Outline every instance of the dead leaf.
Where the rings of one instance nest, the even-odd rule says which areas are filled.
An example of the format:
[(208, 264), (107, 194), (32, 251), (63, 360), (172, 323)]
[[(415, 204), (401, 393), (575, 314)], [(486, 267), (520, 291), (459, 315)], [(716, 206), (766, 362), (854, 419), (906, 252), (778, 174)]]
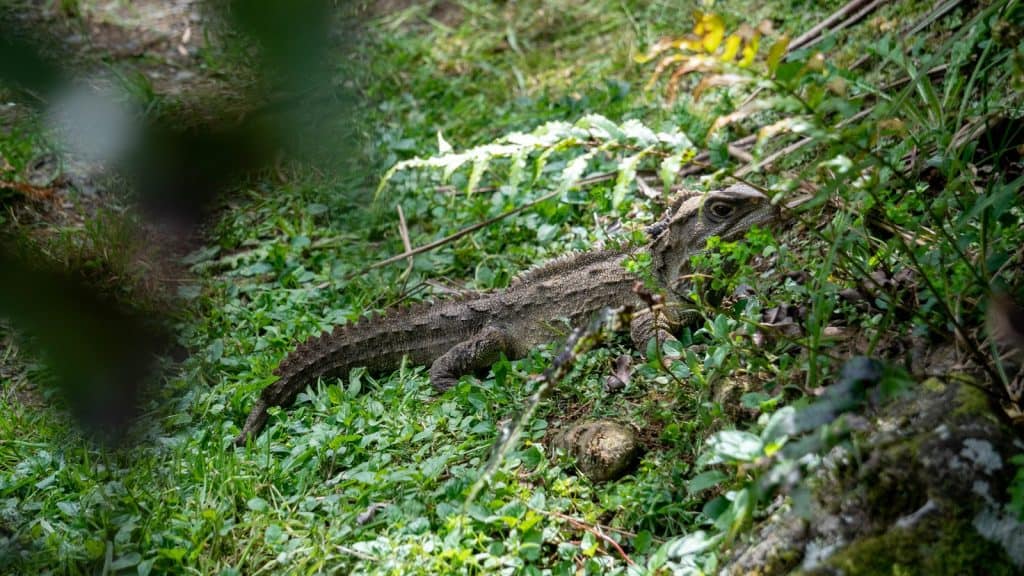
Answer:
[(604, 389), (606, 393), (611, 393), (616, 392), (626, 387), (630, 381), (630, 370), (632, 358), (628, 355), (620, 355), (615, 361), (613, 373), (605, 377), (605, 384)]

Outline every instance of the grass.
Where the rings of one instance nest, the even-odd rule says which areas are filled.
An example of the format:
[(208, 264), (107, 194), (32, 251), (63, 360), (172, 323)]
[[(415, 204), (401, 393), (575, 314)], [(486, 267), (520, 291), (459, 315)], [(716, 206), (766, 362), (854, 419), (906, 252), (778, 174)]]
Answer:
[[(895, 325), (918, 330), (949, 325), (942, 309), (963, 307), (952, 295), (976, 290), (970, 266), (960, 266), (933, 292), (922, 291), (924, 315), (903, 316), (898, 293), (878, 296), (878, 308), (867, 311), (844, 305), (837, 294), (857, 278), (850, 260), (892, 267), (909, 257), (893, 243), (875, 243), (870, 221), (852, 213), (827, 221), (818, 243), (781, 245), (769, 235), (698, 258), (697, 269), (714, 274), (727, 261), (740, 271), (718, 290), (752, 282), (759, 296), (707, 311), (707, 322), (683, 334), (684, 342), (697, 344), (669, 374), (650, 363), (639, 367), (631, 384), (617, 396), (603, 393), (603, 378), (614, 356), (630, 352), (624, 337), (588, 355), (555, 392), (479, 498), (467, 504), (466, 493), (482, 472), (501, 424), (520, 408), (531, 391), (524, 381), (547, 365), (552, 351), (543, 348), (438, 397), (430, 387), (423, 367), (411, 366), (377, 379), (360, 372), (310, 388), (292, 409), (276, 412), (261, 439), (242, 450), (230, 446), (249, 407), (283, 355), (303, 338), (404, 299), (428, 297), (427, 279), (476, 290), (499, 287), (533, 263), (607, 239), (614, 224), (630, 226), (656, 209), (643, 204), (627, 217), (606, 204), (611, 185), (595, 187), (578, 203), (549, 202), (416, 259), (407, 277), (403, 263), (344, 278), (374, 261), (402, 252), (395, 205), (403, 207), (413, 245), (421, 245), (520, 204), (536, 191), (469, 195), (440, 189), (432, 175), (402, 174), (375, 204), (369, 201), (382, 170), (400, 160), (437, 153), (437, 133), (462, 150), (505, 134), (597, 112), (618, 122), (635, 117), (650, 126), (699, 124), (736, 106), (729, 96), (665, 107), (658, 93), (641, 90), (651, 70), (632, 59), (661, 36), (686, 30), (690, 20), (674, 3), (629, 1), (491, 3), (463, 0), (453, 20), (432, 21), (430, 6), (415, 5), (376, 17), (366, 35), (365, 74), (351, 78), (367, 103), (357, 164), (371, 169), (347, 174), (286, 166), (286, 182), (271, 177), (249, 180), (222, 206), (204, 244), (185, 259), (195, 278), (175, 289), (186, 305), (176, 328), (190, 358), (169, 370), (126, 447), (104, 450), (83, 439), (60, 410), (23, 401), (24, 394), (46, 395), (46, 370), (32, 367), (8, 338), (0, 383), (0, 570), (15, 573), (434, 573), (477, 572), (626, 573), (629, 561), (652, 569), (664, 563), (662, 541), (710, 527), (721, 515), (726, 489), (744, 486), (745, 471), (707, 493), (688, 490), (711, 433), (729, 427), (721, 390), (737, 384), (748, 408), (739, 427), (759, 431), (751, 420), (827, 380), (842, 354), (821, 335), (840, 316), (845, 326), (861, 326), (873, 350), (883, 350)], [(555, 458), (544, 441), (566, 416), (609, 416), (636, 424), (651, 446), (635, 474), (600, 486), (572, 474), (571, 463)], [(777, 29), (797, 35), (839, 5), (795, 1), (761, 4), (750, 14), (744, 2), (718, 2), (728, 27), (772, 17)], [(865, 25), (852, 28), (830, 52), (837, 66), (854, 60), (877, 31), (922, 14), (930, 2), (889, 4)], [(768, 307), (807, 306), (808, 335), (759, 349), (740, 328), (759, 323)], [(894, 224), (913, 225), (932, 196), (892, 185), (862, 191)], [(96, 252), (128, 242), (121, 227), (93, 225), (49, 244), (56, 253)], [(18, 171), (47, 141), (37, 128), (11, 132), (0, 141), (0, 151)], [(1000, 257), (986, 265), (998, 267), (1015, 239), (1008, 207), (976, 242)], [(940, 140), (962, 126), (958, 112), (974, 95), (966, 90), (934, 108), (932, 139)], [(760, 274), (767, 260), (779, 270), (807, 270), (815, 258), (816, 280), (801, 282)], [(786, 168), (810, 172), (835, 149), (794, 154)], [(629, 560), (565, 517), (611, 532), (629, 555)], [(943, 254), (912, 253), (926, 272), (954, 267)], [(902, 93), (910, 109), (927, 87), (920, 81)], [(844, 153), (860, 142), (851, 130), (834, 145)], [(884, 80), (892, 66), (862, 77), (865, 82)], [(835, 192), (843, 181), (820, 178), (826, 192)], [(966, 168), (946, 165), (951, 183)], [(455, 175), (456, 190), (467, 183), (465, 174)], [(923, 42), (913, 42), (917, 54), (929, 53)], [(908, 114), (915, 127), (929, 124)]]

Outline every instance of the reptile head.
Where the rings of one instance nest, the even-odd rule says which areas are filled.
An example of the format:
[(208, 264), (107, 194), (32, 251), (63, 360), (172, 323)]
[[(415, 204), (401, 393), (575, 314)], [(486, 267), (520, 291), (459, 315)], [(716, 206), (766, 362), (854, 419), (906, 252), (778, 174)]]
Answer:
[(721, 190), (704, 193), (693, 193), (679, 197), (673, 205), (669, 216), (648, 230), (654, 239), (651, 248), (654, 274), (665, 287), (673, 288), (685, 271), (692, 255), (704, 250), (708, 239), (714, 236), (727, 240), (734, 240), (755, 225), (767, 225), (779, 219), (780, 211), (778, 207), (771, 204), (767, 197), (750, 186), (739, 184)]

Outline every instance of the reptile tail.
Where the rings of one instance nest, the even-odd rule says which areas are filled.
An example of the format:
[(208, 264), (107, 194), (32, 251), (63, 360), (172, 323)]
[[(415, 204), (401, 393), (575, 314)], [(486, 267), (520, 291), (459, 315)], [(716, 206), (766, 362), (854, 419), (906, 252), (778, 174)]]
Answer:
[(352, 367), (365, 366), (372, 373), (379, 373), (397, 368), (406, 355), (416, 364), (428, 364), (479, 327), (478, 319), (446, 313), (453, 301), (448, 301), (436, 306), (422, 305), (372, 318), (365, 318), (356, 324), (336, 327), (332, 332), (309, 338), (286, 357), (274, 372), (280, 378), (262, 390), (235, 442), (239, 446), (244, 445), (249, 437), (257, 435), (268, 420), (267, 409), (272, 406), (287, 406), (293, 403), (300, 391), (318, 379), (347, 374)]

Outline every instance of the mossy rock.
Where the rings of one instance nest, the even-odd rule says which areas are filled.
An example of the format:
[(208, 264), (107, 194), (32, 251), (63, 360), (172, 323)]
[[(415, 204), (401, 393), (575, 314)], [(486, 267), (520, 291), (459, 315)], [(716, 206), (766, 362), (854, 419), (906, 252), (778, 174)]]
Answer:
[(1024, 447), (1012, 429), (1004, 424), (984, 393), (965, 383), (931, 380), (871, 416), (870, 429), (854, 438), (855, 451), (837, 447), (825, 459), (826, 463), (808, 483), (812, 490), (809, 508), (801, 514), (785, 509), (755, 528), (752, 535), (738, 541), (722, 573), (790, 574), (1024, 574), (1024, 525), (1008, 508), (1008, 486), (1014, 472), (1009, 459)]
[(602, 482), (616, 480), (632, 470), (642, 452), (642, 448), (635, 435), (629, 427), (610, 420), (597, 420), (575, 424), (554, 438), (553, 445), (575, 457), (577, 470), (594, 482)]
[(1000, 545), (981, 536), (970, 523), (961, 520), (949, 522), (936, 518), (909, 529), (896, 527), (878, 536), (862, 538), (839, 551), (818, 567), (805, 573), (810, 574), (828, 574), (841, 573), (845, 576), (862, 576), (889, 574), (930, 576), (975, 574), (982, 573), (990, 576), (1019, 574)]

